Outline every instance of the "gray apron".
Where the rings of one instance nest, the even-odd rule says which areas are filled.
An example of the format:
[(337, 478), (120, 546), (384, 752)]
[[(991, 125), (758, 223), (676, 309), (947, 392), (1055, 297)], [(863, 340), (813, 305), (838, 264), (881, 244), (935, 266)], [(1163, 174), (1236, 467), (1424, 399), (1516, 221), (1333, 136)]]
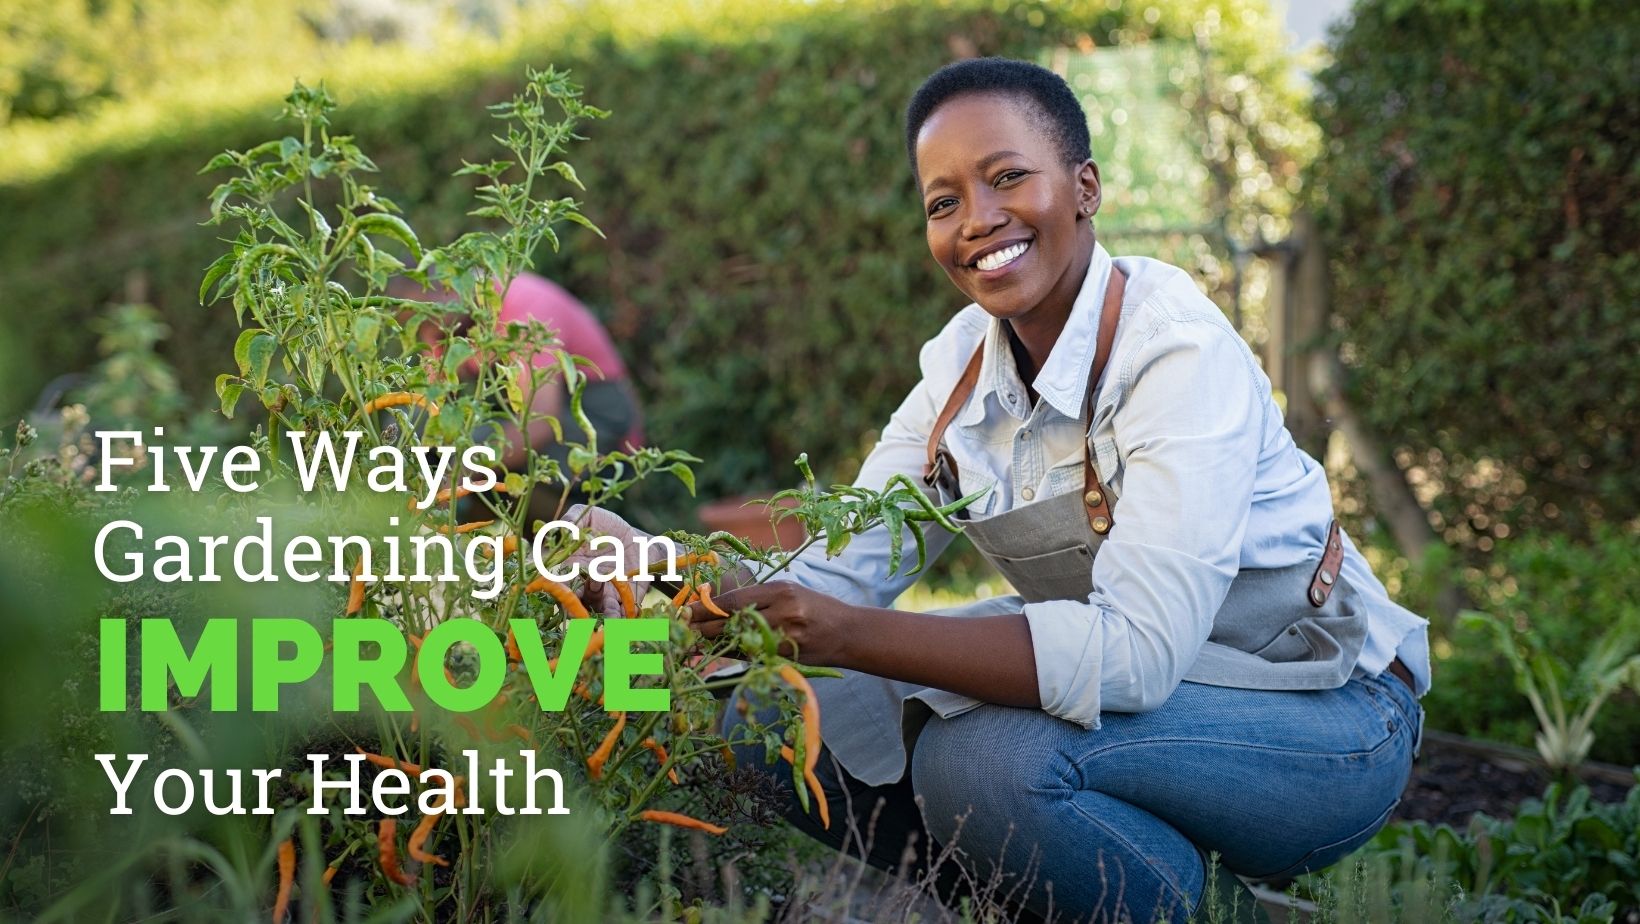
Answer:
[[(1339, 577), (1344, 552), (1335, 522), (1314, 559), (1285, 568), (1239, 571), (1215, 617), (1209, 638), (1183, 680), (1244, 689), (1303, 690), (1339, 688), (1350, 679), (1366, 635), (1367, 615), (1359, 595)], [(937, 612), (952, 618), (1017, 613), (1024, 603), (1058, 600), (1086, 601), (1092, 592), (1092, 564), (1114, 520), (1114, 497), (1094, 466), (1090, 432), (1084, 442), (1084, 490), (1060, 494), (981, 520), (968, 520), (964, 533), (1019, 594)], [(948, 719), (983, 703), (951, 692), (847, 670), (842, 678), (815, 678), (824, 743), (851, 774), (868, 785), (884, 785), (900, 779), (917, 736), (932, 713)], [(977, 351), (931, 433), (925, 481), (941, 505), (959, 497), (955, 463), (941, 446), (944, 430), (966, 402), (976, 382), (982, 354)], [(1124, 278), (1113, 266), (1102, 312), (1095, 362), (1082, 412), (1083, 429), (1090, 430), (1092, 399), (1110, 351), (1121, 309)]]

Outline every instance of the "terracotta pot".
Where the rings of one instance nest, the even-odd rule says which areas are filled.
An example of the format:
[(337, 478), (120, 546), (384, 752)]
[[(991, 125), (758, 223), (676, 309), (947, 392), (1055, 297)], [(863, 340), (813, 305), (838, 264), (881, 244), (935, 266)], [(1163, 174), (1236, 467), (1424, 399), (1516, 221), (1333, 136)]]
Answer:
[[(801, 523), (793, 518), (784, 519), (776, 526), (771, 523), (772, 510), (765, 504), (752, 502), (767, 499), (770, 493), (741, 495), (710, 502), (698, 508), (697, 515), (709, 532), (723, 530), (741, 538), (754, 547), (767, 547), (776, 546), (789, 551), (797, 548), (805, 541), (806, 533)], [(796, 499), (788, 499), (780, 504), (787, 507), (796, 506)]]

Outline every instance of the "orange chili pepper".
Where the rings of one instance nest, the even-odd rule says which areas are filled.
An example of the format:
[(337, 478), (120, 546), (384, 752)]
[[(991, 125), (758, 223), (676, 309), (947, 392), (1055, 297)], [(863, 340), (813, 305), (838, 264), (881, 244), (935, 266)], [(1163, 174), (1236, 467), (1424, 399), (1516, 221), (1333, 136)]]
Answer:
[[(509, 555), (515, 552), (519, 546), (519, 542), (516, 536), (507, 535), (502, 538), (502, 555)], [(482, 545), (481, 550), (487, 555), (492, 555), (491, 546), (487, 545)]]
[(635, 618), (638, 614), (638, 607), (636, 599), (628, 581), (621, 579), (615, 579), (614, 584), (623, 609), (623, 615), (627, 618)]
[(626, 724), (626, 712), (616, 712), (616, 723), (606, 735), (592, 755), (587, 758), (587, 765), (592, 779), (597, 780), (601, 778), (604, 766), (612, 753)]
[[(823, 827), (829, 830), (830, 821), (828, 801), (815, 773), (811, 770), (805, 769), (803, 773), (806, 787), (810, 792), (817, 804)], [(782, 745), (780, 752), (782, 758), (792, 765), (796, 764), (795, 753), (789, 745)]]
[(394, 392), (380, 396), (365, 403), (361, 410), (361, 415), (368, 415), (380, 409), (414, 404), (428, 411), (429, 415), (436, 415), (440, 412), (437, 404), (424, 396), (418, 394), (406, 392)]
[[(667, 750), (652, 737), (644, 739), (641, 745), (655, 753), (659, 761), (664, 765), (669, 759)], [(675, 768), (667, 768), (667, 774), (669, 781), (675, 785), (681, 784)]]
[(424, 863), (431, 863), (446, 867), (450, 864), (444, 858), (429, 853), (423, 849), (423, 845), (432, 832), (443, 813), (435, 813), (424, 815), (413, 831), (408, 841), (408, 852), (412, 858)]
[(436, 527), (437, 531), (446, 535), (457, 534), (463, 534), (483, 528), (493, 524), (494, 520), (481, 520), (457, 525), (453, 527), (447, 524)]
[(527, 729), (518, 724), (510, 724), (505, 727), (505, 730), (517, 737), (533, 748), (534, 744), (533, 738)]
[(272, 917), (273, 924), (282, 924), (287, 913), (294, 881), (295, 865), (295, 847), (292, 839), (287, 839), (279, 845), (277, 854), (278, 886)]
[(397, 819), (387, 818), (380, 822), (378, 832), (378, 859), (384, 875), (390, 880), (402, 886), (413, 886), (418, 878), (400, 869), (397, 851), (396, 836)]
[(685, 585), (672, 599), (672, 604), (676, 607), (686, 606), (695, 599), (697, 591), (696, 587), (692, 585)]
[(727, 832), (726, 828), (678, 813), (655, 810), (644, 810), (639, 816), (642, 820), (658, 823), (668, 824), (680, 827), (699, 830), (715, 835), (721, 835)]
[[(686, 568), (698, 564), (707, 563), (715, 565), (720, 563), (719, 558), (715, 552), (708, 551), (704, 553), (691, 553), (678, 558), (675, 563), (675, 567), (679, 569)], [(647, 569), (638, 569), (627, 572), (627, 577), (634, 577), (653, 572), (666, 562), (655, 562)]]
[[(448, 488), (442, 489), (436, 494), (432, 503), (435, 505), (444, 503), (467, 496), (473, 492), (467, 488), (459, 486), (453, 489)], [(498, 480), (491, 490), (501, 493), (506, 493), (506, 485)], [(407, 509), (414, 511), (421, 509), (417, 505), (417, 500), (413, 498), (407, 502)]]
[(737, 766), (737, 761), (733, 752), (727, 743), (719, 745), (719, 751), (725, 762), (727, 769), (733, 772)]
[(804, 695), (802, 710), (805, 751), (805, 771), (812, 771), (817, 763), (821, 746), (819, 705), (811, 685), (795, 667), (788, 663), (779, 668), (779, 676), (795, 689)]
[(590, 615), (583, 604), (568, 587), (539, 575), (525, 587), (524, 592), (529, 593), (544, 591), (553, 597), (571, 618), (589, 618)]
[(712, 587), (710, 583), (704, 583), (699, 586), (700, 601), (705, 609), (711, 614), (723, 617), (729, 617), (729, 613), (721, 608), (711, 597)]
[(520, 663), (522, 660), (521, 652), (513, 630), (509, 627), (505, 645), (507, 657), (509, 663)]
[(820, 784), (816, 775), (813, 770), (804, 770), (804, 778), (817, 805), (823, 828), (829, 830), (830, 824), (829, 806), (825, 793)]
[(339, 870), (339, 867), (331, 866), (326, 869), (321, 878), (322, 885), (329, 886), (332, 881), (335, 877)]
[(363, 755), (369, 763), (387, 769), (397, 769), (413, 776), (420, 776), (423, 771), (420, 765), (410, 762), (369, 752), (361, 748), (356, 748), (356, 752)]
[(351, 616), (359, 612), (363, 607), (366, 590), (365, 584), (359, 579), (364, 565), (364, 559), (362, 555), (352, 569), (346, 611), (346, 615)]

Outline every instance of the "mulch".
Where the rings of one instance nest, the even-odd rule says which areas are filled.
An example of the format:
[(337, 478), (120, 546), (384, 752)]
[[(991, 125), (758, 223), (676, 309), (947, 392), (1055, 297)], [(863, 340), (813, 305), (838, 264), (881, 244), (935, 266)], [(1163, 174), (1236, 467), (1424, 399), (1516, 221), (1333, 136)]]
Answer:
[[(1417, 820), (1448, 824), (1462, 831), (1477, 812), (1497, 818), (1513, 816), (1516, 806), (1525, 799), (1541, 797), (1551, 778), (1530, 751), (1427, 731), (1421, 752), (1394, 820)], [(1634, 785), (1633, 773), (1614, 766), (1591, 765), (1583, 776), (1595, 801), (1620, 802)]]

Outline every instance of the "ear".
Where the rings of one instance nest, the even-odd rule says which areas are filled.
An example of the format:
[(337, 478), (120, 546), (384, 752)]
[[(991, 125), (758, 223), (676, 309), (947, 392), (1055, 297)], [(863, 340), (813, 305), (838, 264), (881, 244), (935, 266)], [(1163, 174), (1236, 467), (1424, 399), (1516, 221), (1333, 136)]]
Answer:
[(1091, 159), (1082, 163), (1077, 169), (1075, 175), (1078, 199), (1078, 218), (1090, 218), (1098, 212), (1102, 202), (1102, 187), (1097, 164)]

